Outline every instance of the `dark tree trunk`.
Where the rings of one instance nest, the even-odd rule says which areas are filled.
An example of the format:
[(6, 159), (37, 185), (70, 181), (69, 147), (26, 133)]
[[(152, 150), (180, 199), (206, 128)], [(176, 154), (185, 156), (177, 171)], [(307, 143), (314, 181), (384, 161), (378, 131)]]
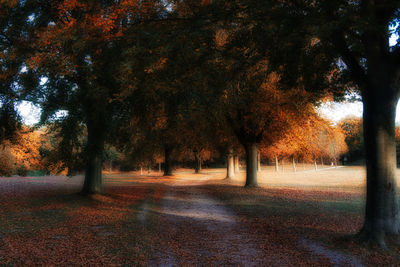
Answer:
[(161, 172), (161, 162), (159, 162), (158, 165), (158, 171)]
[(246, 159), (246, 182), (245, 186), (248, 187), (254, 187), (258, 186), (257, 179), (257, 175), (258, 155), (258, 144), (256, 143), (249, 143), (245, 145)]
[(231, 151), (230, 151), (227, 156), (227, 174), (226, 179), (229, 179), (235, 177), (235, 170), (234, 161), (234, 157)]
[(87, 122), (87, 145), (85, 150), (86, 156), (86, 161), (85, 178), (83, 188), (81, 193), (86, 195), (90, 194), (101, 193), (102, 191), (102, 159), (104, 148), (104, 142), (105, 130), (102, 123), (97, 121), (97, 122), (89, 121), (91, 122)]
[(171, 157), (172, 149), (170, 146), (165, 146), (165, 150), (164, 151), (165, 155), (164, 172), (164, 176), (171, 176), (172, 174), (172, 161)]
[(398, 97), (391, 90), (370, 90), (367, 95), (363, 94), (363, 105), (364, 109), (363, 114), (364, 140), (365, 145), (367, 176), (367, 188), (365, 218), (364, 225), (359, 235), (372, 242), (378, 243), (380, 246), (385, 247), (385, 236), (398, 235), (400, 232), (400, 220), (398, 190), (395, 173), (396, 167), (395, 124), (395, 116)]
[(201, 169), (201, 159), (199, 153), (200, 152), (194, 151), (195, 157), (195, 173), (199, 173)]
[(235, 155), (237, 156), (234, 156), (235, 173), (239, 173), (240, 171), (239, 160), (239, 156)]

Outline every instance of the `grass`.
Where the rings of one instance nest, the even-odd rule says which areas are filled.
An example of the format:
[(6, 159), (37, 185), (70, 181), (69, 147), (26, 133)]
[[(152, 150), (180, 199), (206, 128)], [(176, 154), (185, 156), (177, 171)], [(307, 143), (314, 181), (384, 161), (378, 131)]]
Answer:
[(400, 254), (398, 246), (385, 252), (361, 246), (344, 237), (354, 235), (360, 229), (363, 219), (365, 170), (361, 167), (328, 169), (315, 172), (307, 171), (294, 173), (290, 172), (276, 174), (272, 168), (264, 168), (259, 180), (262, 187), (254, 189), (243, 188), (244, 174), (240, 174), (232, 181), (223, 180), (225, 170), (204, 170), (202, 174), (193, 174), (187, 170), (182, 170), (173, 177), (162, 177), (157, 173), (141, 176), (135, 173), (105, 175), (105, 193), (87, 198), (78, 195), (82, 182), (82, 177), (54, 177), (0, 178), (0, 262), (1, 266), (51, 265), (98, 266), (142, 266), (148, 265), (155, 253), (164, 249), (168, 244), (168, 236), (158, 232), (160, 228), (160, 214), (153, 211), (159, 209), (166, 191), (173, 190), (184, 195), (198, 192), (216, 199), (237, 214), (239, 220), (255, 234), (259, 241), (259, 247), (268, 253), (277, 253), (276, 247), (281, 248), (287, 257), (300, 264), (329, 265), (329, 261), (322, 255), (316, 256), (299, 245), (299, 240), (306, 239), (322, 245), (332, 250), (355, 256), (362, 262), (369, 266), (383, 265), (396, 266)]

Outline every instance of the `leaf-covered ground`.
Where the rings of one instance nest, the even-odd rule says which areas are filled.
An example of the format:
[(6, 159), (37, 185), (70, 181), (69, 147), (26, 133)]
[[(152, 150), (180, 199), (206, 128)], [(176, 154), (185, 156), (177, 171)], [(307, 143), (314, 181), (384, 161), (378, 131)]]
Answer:
[[(387, 252), (358, 245), (351, 238), (361, 226), (364, 202), (363, 186), (358, 186), (354, 174), (362, 180), (363, 170), (344, 168), (310, 174), (310, 179), (306, 172), (276, 176), (265, 170), (261, 176), (263, 187), (256, 189), (242, 188), (240, 175), (235, 181), (225, 181), (223, 170), (205, 170), (202, 174), (194, 175), (190, 170), (182, 171), (172, 177), (162, 177), (155, 174), (141, 176), (135, 173), (106, 175), (105, 194), (88, 197), (78, 196), (83, 177), (0, 178), (0, 266), (30, 266), (35, 265), (60, 266), (220, 266), (398, 266), (400, 262), (400, 247), (392, 247)], [(343, 182), (345, 176), (352, 177), (349, 182)], [(343, 181), (336, 184), (332, 181)]]

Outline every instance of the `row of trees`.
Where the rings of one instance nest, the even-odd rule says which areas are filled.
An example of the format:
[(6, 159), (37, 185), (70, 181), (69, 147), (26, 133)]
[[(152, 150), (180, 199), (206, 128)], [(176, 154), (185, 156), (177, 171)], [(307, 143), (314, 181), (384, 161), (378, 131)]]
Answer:
[[(42, 123), (51, 120), (58, 110), (65, 110), (68, 115), (58, 118), (64, 144), (75, 144), (81, 126), (85, 125), (87, 140), (84, 151), (86, 173), (83, 193), (101, 192), (101, 159), (106, 141), (123, 147), (132, 141), (155, 139), (163, 148), (167, 165), (181, 130), (180, 123), (192, 125), (193, 143), (197, 142), (197, 135), (203, 128), (229, 150), (237, 141), (246, 152), (246, 186), (257, 186), (257, 155), (261, 143), (271, 146), (297, 122), (301, 125), (308, 121), (311, 104), (328, 95), (338, 98), (347, 90), (357, 90), (362, 97), (364, 108), (363, 129), (367, 169), (367, 198), (365, 223), (362, 232), (365, 237), (384, 246), (384, 235), (400, 234), (400, 220), (395, 172), (395, 110), (399, 95), (400, 45), (389, 46), (389, 37), (398, 28), (400, 2), (394, 0), (376, 1), (365, 0), (355, 1), (240, 1), (191, 1), (137, 1), (133, 0), (107, 1), (64, 0), (56, 1), (26, 0), (26, 1), (1, 1), (1, 63), (2, 67), (1, 86), (2, 108), (6, 123), (2, 127), (2, 137), (12, 133), (16, 116), (13, 107), (15, 98), (28, 98), (41, 105), (43, 110)], [(40, 85), (40, 77), (48, 77), (47, 83)]]
[[(1, 163), (0, 170), (0, 176), (36, 174), (57, 174), (72, 175), (84, 171), (85, 167), (82, 163), (84, 159), (84, 150), (87, 140), (87, 134), (84, 126), (75, 143), (65, 143), (65, 139), (57, 124), (53, 124), (37, 129), (24, 126), (15, 133), (13, 141), (8, 140), (4, 141), (0, 150)], [(270, 162), (283, 161), (311, 162), (322, 159), (328, 163), (335, 162), (341, 154), (346, 151), (345, 138), (340, 128), (331, 126), (329, 122), (315, 116), (320, 125), (311, 125), (307, 132), (299, 132), (299, 129), (295, 129), (282, 136), (278, 142), (268, 147), (260, 143), (260, 151), (258, 161), (262, 159)], [(221, 148), (219, 143), (204, 134), (200, 136), (207, 146), (195, 145), (190, 141), (185, 143), (184, 141), (193, 137), (190, 132), (183, 132), (189, 128), (184, 127), (179, 129), (181, 133), (179, 141), (170, 156), (172, 161), (176, 164), (193, 167), (196, 173), (200, 172), (204, 163), (220, 166), (227, 161), (227, 177), (233, 177), (239, 166), (239, 159), (243, 158), (244, 151), (239, 145), (227, 150), (226, 146)], [(108, 170), (131, 170), (155, 168), (159, 171), (165, 167), (165, 160), (161, 150), (162, 145), (154, 141), (139, 140), (121, 152), (106, 142), (102, 158), (102, 168)], [(168, 170), (172, 171), (173, 165)], [(165, 173), (166, 176), (172, 173)]]

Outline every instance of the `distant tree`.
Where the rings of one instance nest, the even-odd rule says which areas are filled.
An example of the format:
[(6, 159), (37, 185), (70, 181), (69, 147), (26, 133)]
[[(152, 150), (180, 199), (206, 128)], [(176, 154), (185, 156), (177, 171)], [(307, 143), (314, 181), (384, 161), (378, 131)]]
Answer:
[(291, 121), (289, 130), (277, 141), (271, 145), (263, 145), (261, 151), (263, 155), (273, 160), (285, 159), (292, 161), (294, 165), (296, 160), (300, 159), (306, 162), (314, 162), (321, 158), (325, 158), (335, 162), (337, 161), (340, 155), (347, 151), (347, 147), (344, 141), (344, 135), (339, 127), (333, 127), (330, 122), (319, 117), (316, 113), (314, 108), (311, 105), (308, 110), (308, 114), (305, 120), (300, 121), (295, 119)]
[(3, 160), (0, 169), (0, 175), (4, 175), (8, 176), (13, 174), (26, 175), (30, 171), (37, 171), (45, 169), (43, 157), (41, 153), (41, 147), (46, 140), (44, 131), (30, 128), (26, 126), (22, 126), (15, 134), (15, 142), (6, 141), (1, 145), (0, 156)]
[(46, 169), (52, 174), (64, 174), (71, 176), (84, 171), (85, 169), (85, 163), (84, 147), (86, 146), (87, 136), (85, 125), (81, 123), (76, 119), (69, 117), (56, 121), (55, 121), (47, 125), (46, 130), (47, 139), (41, 148), (41, 152)]
[(345, 155), (348, 162), (352, 162), (357, 161), (364, 159), (364, 150), (363, 133), (362, 118), (350, 117), (342, 120), (337, 124), (343, 131), (345, 135), (345, 140), (348, 147), (348, 151)]

